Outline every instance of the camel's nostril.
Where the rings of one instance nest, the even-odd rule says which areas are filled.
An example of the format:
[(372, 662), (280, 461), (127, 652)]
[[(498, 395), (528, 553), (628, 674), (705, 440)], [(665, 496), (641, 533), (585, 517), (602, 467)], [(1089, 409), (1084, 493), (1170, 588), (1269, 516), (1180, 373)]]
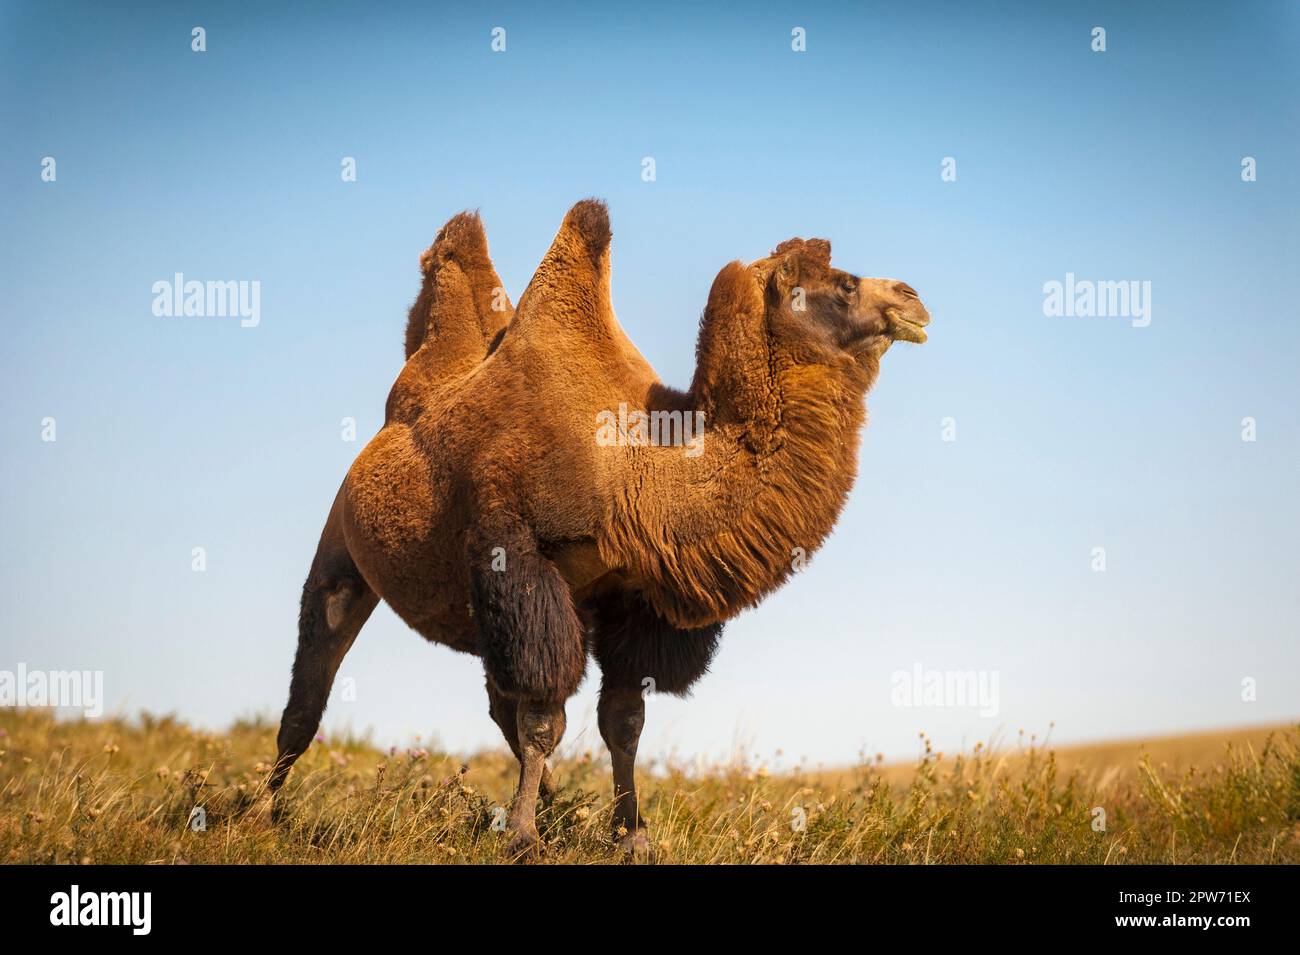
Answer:
[(912, 287), (902, 282), (897, 282), (893, 289), (904, 296), (919, 300), (919, 295)]

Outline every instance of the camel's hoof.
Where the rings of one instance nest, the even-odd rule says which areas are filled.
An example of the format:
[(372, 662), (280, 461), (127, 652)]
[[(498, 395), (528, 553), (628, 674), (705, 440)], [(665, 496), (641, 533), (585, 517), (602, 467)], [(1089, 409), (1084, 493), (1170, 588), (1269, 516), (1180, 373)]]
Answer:
[(647, 828), (639, 827), (633, 831), (624, 835), (618, 840), (619, 848), (624, 857), (632, 861), (647, 861), (650, 856), (650, 845)]
[(522, 830), (514, 831), (507, 846), (507, 855), (513, 859), (519, 861), (536, 856), (540, 849), (540, 840), (536, 828), (529, 830)]
[(287, 804), (277, 792), (272, 799), (268, 815), (271, 825), (278, 827), (284, 826), (288, 820), (289, 812)]
[(253, 828), (264, 829), (272, 828), (276, 824), (277, 814), (273, 795), (268, 792), (263, 792), (248, 809), (244, 817), (245, 824)]

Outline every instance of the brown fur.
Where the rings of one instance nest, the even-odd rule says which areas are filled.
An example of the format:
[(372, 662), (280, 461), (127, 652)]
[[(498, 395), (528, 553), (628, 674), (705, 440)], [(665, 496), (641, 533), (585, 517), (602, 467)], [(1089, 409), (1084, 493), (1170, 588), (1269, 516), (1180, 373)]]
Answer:
[[(610, 304), (610, 227), (604, 204), (588, 199), (572, 208), (512, 315), (490, 309), (493, 291), (500, 288), (478, 215), (461, 214), (447, 224), (421, 260), (424, 284), (407, 320), (407, 362), (390, 393), (385, 426), (360, 454), (347, 476), (326, 534), (341, 541), (364, 594), (378, 595), (425, 638), (483, 657), (498, 723), (508, 725), (507, 700), (518, 700), (513, 748), (521, 754), (521, 793), (510, 821), (519, 848), (535, 840), (531, 810), (548, 753), (563, 727), (563, 700), (576, 689), (589, 651), (603, 668), (601, 728), (616, 755), (617, 825), (639, 831), (632, 777), (644, 677), (680, 694), (707, 668), (724, 621), (754, 604), (788, 578), (796, 554), (811, 554), (830, 532), (855, 478), (864, 396), (877, 377), (880, 357), (894, 339), (923, 340), (927, 315), (909, 286), (887, 280), (859, 279), (831, 267), (828, 241), (793, 239), (755, 263), (732, 262), (718, 273), (700, 323), (695, 378), (688, 393), (665, 387), (620, 328)], [(616, 412), (621, 403), (634, 410), (704, 412), (706, 429), (699, 455), (671, 446), (600, 446), (595, 439), (598, 412)], [(315, 705), (296, 704), (292, 693), (284, 723), (311, 723)], [(297, 755), (282, 743), (281, 765)]]

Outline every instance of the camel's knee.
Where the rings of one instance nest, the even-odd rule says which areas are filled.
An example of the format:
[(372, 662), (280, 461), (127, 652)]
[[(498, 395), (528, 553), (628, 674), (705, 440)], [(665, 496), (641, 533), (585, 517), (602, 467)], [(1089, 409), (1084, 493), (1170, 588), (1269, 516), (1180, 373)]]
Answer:
[(324, 600), (326, 625), (332, 631), (338, 631), (346, 619), (348, 608), (354, 599), (351, 589), (343, 586), (326, 594)]
[(322, 579), (309, 578), (304, 586), (300, 608), (300, 638), (307, 639), (353, 638), (373, 610), (377, 602), (376, 596), (359, 576), (349, 575)]
[(345, 577), (322, 579), (313, 574), (305, 583), (300, 605), (298, 646), (291, 672), (289, 699), (282, 715), (277, 741), (280, 755), (275, 776), (280, 782), (297, 755), (306, 749), (316, 731), (337, 671), (361, 628), (377, 603), (377, 597), (359, 578)]
[(562, 703), (540, 702), (521, 702), (517, 709), (517, 731), (520, 748), (525, 757), (545, 759), (553, 753), (561, 740), (566, 727), (566, 714)]
[(639, 691), (628, 689), (611, 690), (602, 686), (597, 713), (599, 730), (603, 739), (612, 752), (634, 756), (644, 726), (645, 714), (644, 700)]

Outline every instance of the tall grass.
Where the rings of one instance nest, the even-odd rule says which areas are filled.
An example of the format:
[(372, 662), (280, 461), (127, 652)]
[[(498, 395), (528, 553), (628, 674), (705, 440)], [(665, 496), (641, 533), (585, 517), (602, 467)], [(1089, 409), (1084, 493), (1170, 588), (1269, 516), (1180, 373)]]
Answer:
[[(1098, 784), (1059, 770), (1054, 753), (1038, 745), (994, 753), (979, 745), (970, 753), (947, 759), (927, 746), (908, 783), (890, 783), (872, 763), (831, 778), (800, 772), (773, 775), (741, 765), (700, 772), (673, 771), (641, 777), (642, 811), (650, 825), (650, 854), (639, 861), (682, 863), (1300, 863), (1300, 731), (1272, 733), (1262, 750), (1226, 747), (1217, 763), (1173, 772), (1144, 760)], [(499, 821), (512, 792), (516, 768), (508, 753), (484, 753), (467, 760), (418, 748), (381, 751), (362, 738), (319, 739), (299, 762), (285, 791), (288, 813), (277, 827), (266, 820), (263, 780), (274, 754), (274, 725), (244, 720), (222, 734), (203, 733), (171, 718), (67, 722), (36, 710), (0, 710), (0, 863), (491, 863), (507, 861)], [(586, 756), (562, 760), (553, 768), (562, 791), (539, 815), (545, 861), (567, 863), (621, 862), (608, 836), (611, 794), (605, 760)]]

